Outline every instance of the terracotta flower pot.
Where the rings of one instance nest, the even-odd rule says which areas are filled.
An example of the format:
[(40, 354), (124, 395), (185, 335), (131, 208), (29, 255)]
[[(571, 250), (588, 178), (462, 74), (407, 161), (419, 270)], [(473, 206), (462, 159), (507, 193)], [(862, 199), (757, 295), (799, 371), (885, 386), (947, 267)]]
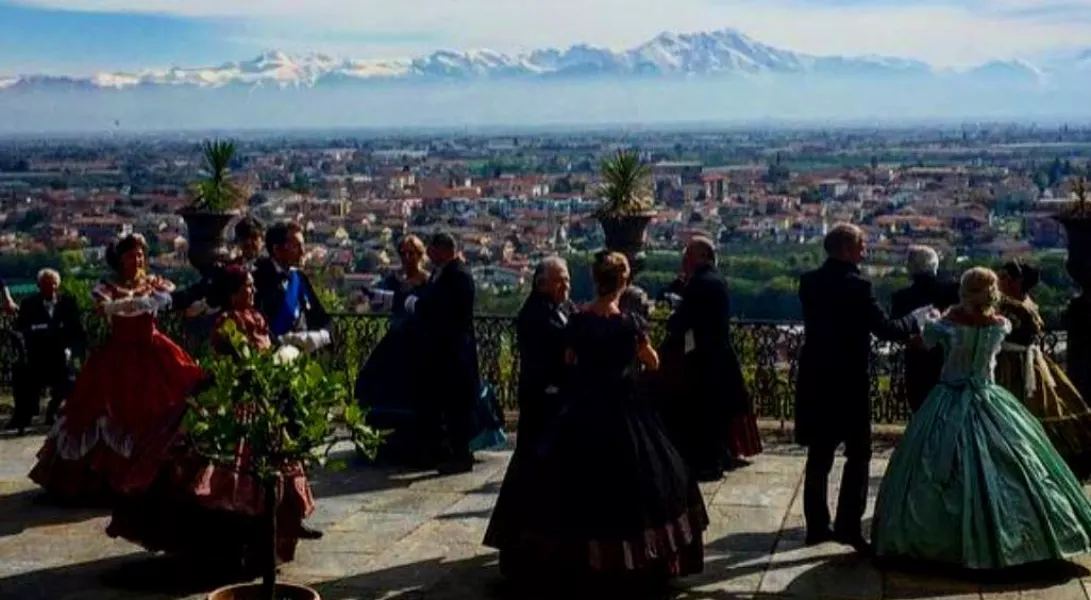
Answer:
[(187, 257), (191, 265), (199, 271), (203, 271), (208, 266), (214, 262), (218, 256), (226, 252), (226, 228), (237, 215), (237, 211), (227, 211), (221, 212), (184, 209), (179, 212), (187, 226), (187, 238), (188, 246)]
[[(209, 594), (208, 600), (264, 600), (261, 595), (262, 586), (259, 582), (233, 585), (218, 589)], [(305, 586), (278, 582), (275, 591), (275, 600), (321, 600), (320, 595), (314, 590)]]

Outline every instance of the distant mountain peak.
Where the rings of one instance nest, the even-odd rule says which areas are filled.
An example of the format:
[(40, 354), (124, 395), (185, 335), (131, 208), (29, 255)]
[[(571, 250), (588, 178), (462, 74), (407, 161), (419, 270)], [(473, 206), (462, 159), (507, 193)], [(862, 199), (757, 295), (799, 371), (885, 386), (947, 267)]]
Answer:
[[(508, 54), (489, 49), (462, 50), (440, 49), (427, 55), (404, 59), (343, 59), (320, 53), (297, 54), (271, 48), (250, 59), (207, 67), (174, 67), (115, 73), (100, 73), (88, 78), (28, 76), (0, 78), (0, 91), (39, 85), (72, 85), (113, 90), (141, 86), (191, 86), (205, 88), (238, 86), (309, 87), (331, 83), (367, 82), (372, 80), (485, 79), (521, 77), (680, 76), (786, 75), (813, 74), (821, 76), (854, 77), (900, 76), (936, 74), (932, 66), (917, 60), (883, 56), (817, 56), (778, 48), (758, 41), (735, 28), (727, 27), (707, 31), (683, 32), (662, 31), (651, 39), (626, 50), (617, 51), (582, 42), (565, 48), (542, 48), (520, 54)], [(990, 61), (958, 76), (1044, 82), (1052, 72), (1091, 68), (1091, 48), (1051, 69), (1043, 69), (1022, 60)]]

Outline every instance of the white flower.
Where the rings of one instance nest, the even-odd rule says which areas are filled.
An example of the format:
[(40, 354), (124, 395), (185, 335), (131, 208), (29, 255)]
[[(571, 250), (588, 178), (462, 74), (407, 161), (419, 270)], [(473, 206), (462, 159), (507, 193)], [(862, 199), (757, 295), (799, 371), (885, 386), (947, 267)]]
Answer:
[(290, 345), (283, 345), (274, 353), (274, 362), (281, 365), (290, 363), (297, 359), (302, 354), (300, 350), (294, 346)]

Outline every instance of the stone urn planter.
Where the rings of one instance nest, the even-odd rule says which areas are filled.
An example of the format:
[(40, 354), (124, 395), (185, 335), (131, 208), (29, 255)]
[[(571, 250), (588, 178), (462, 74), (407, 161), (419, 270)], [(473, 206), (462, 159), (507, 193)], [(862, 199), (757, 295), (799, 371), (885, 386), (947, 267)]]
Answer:
[(644, 262), (644, 248), (646, 237), (647, 227), (656, 214), (653, 210), (629, 214), (613, 214), (605, 212), (595, 216), (603, 228), (606, 249), (612, 252), (618, 252), (624, 254), (629, 260), (631, 269), (635, 273)]
[(187, 207), (178, 212), (187, 226), (187, 259), (194, 268), (203, 273), (208, 266), (214, 263), (216, 259), (227, 253), (227, 227), (239, 215), (239, 211), (217, 211), (203, 210)]
[[(262, 583), (248, 583), (228, 586), (216, 590), (208, 595), (208, 600), (264, 600)], [(275, 600), (320, 600), (320, 595), (314, 590), (308, 587), (300, 585), (278, 582), (275, 587), (274, 596)]]

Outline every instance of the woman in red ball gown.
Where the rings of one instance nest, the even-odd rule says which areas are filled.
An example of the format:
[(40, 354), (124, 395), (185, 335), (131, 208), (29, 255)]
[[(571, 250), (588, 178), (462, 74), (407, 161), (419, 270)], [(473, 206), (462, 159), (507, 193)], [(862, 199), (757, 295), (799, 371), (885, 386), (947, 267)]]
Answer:
[(182, 349), (156, 328), (157, 313), (170, 305), (173, 283), (146, 272), (147, 244), (142, 236), (130, 233), (107, 250), (107, 261), (115, 275), (99, 284), (92, 290), (97, 309), (109, 322), (111, 331), (108, 341), (89, 356), (62, 411), (62, 415), (48, 436), (29, 477), (44, 488), (48, 497), (69, 503), (97, 503), (146, 488), (154, 479), (162, 454), (170, 443), (164, 434), (176, 429), (185, 408), (185, 398), (204, 377), (202, 370)]
[[(143, 495), (129, 497), (115, 506), (107, 533), (112, 537), (121, 537), (151, 550), (196, 558), (233, 572), (252, 573), (261, 567), (262, 554), (265, 550), (261, 516), (265, 511), (263, 486), (257, 478), (246, 471), (250, 450), (240, 443), (235, 462), (214, 462), (199, 455), (183, 438), (174, 448), (174, 458), (163, 464), (158, 482)], [(217, 276), (209, 300), (210, 304), (221, 309), (211, 339), (213, 349), (219, 354), (230, 355), (236, 351), (223, 333), (230, 321), (251, 347), (260, 351), (271, 351), (272, 345), (266, 320), (254, 306), (254, 282), (248, 271), (232, 266)], [(315, 502), (302, 465), (291, 465), (283, 469), (278, 494), (280, 500), (277, 511), (277, 560), (284, 562), (292, 560), (303, 529), (303, 520), (315, 510)], [(235, 411), (244, 420), (247, 408), (240, 406)]]

